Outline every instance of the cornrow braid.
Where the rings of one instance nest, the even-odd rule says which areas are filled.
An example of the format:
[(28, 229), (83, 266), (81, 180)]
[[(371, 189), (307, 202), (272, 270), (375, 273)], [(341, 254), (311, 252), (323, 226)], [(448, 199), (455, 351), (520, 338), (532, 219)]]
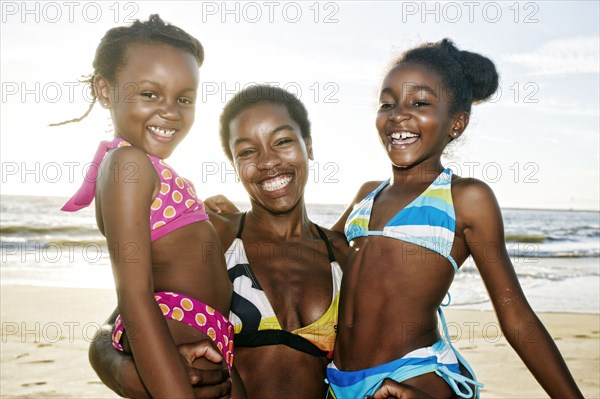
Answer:
[(97, 47), (93, 64), (93, 71), (82, 83), (89, 84), (92, 96), (92, 102), (87, 110), (81, 117), (58, 123), (51, 124), (48, 126), (57, 126), (80, 121), (89, 115), (97, 99), (93, 80), (98, 76), (104, 77), (107, 81), (112, 83), (116, 81), (116, 76), (126, 62), (125, 57), (127, 48), (132, 44), (151, 43), (157, 43), (169, 45), (187, 52), (195, 58), (199, 68), (204, 62), (204, 52), (203, 47), (197, 39), (180, 28), (163, 21), (158, 14), (152, 14), (147, 21), (142, 22), (138, 20), (134, 21), (132, 25), (124, 27), (116, 27), (107, 31)]

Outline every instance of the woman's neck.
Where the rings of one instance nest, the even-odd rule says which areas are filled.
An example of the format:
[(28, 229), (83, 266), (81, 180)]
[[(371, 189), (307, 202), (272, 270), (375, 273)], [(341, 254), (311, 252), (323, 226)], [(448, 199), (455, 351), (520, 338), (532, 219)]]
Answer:
[(312, 225), (305, 207), (304, 201), (302, 198), (293, 208), (286, 212), (278, 213), (266, 209), (255, 202), (251, 200), (251, 209), (247, 212), (246, 220), (250, 219), (250, 223), (255, 223), (259, 226), (261, 231), (270, 232), (270, 234), (279, 239), (285, 240), (294, 237), (304, 237), (310, 234)]

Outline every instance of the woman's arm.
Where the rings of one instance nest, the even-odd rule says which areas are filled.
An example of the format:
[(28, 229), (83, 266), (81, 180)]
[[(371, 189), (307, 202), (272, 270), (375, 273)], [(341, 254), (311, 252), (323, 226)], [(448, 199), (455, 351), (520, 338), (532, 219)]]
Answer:
[(203, 202), (207, 210), (214, 212), (218, 214), (232, 214), (240, 212), (239, 208), (231, 201), (224, 195), (219, 194), (217, 195), (211, 196), (205, 199)]
[[(134, 361), (132, 356), (112, 348), (112, 334), (116, 317), (118, 313), (117, 308), (98, 332), (95, 335), (90, 345), (89, 352), (89, 359), (93, 368), (103, 383), (120, 396), (130, 398), (150, 398), (149, 394), (145, 388), (137, 372)], [(223, 398), (228, 397), (231, 388), (231, 384), (227, 367), (222, 364), (222, 356), (212, 345), (208, 339), (192, 344), (178, 345), (179, 352), (189, 366), (188, 371), (189, 382), (194, 386), (194, 394), (196, 399), (209, 398)], [(215, 368), (211, 370), (193, 368), (192, 361), (202, 357), (214, 362)]]
[[(464, 234), (467, 246), (478, 268), (489, 294), (505, 337), (547, 393), (554, 398), (579, 398), (583, 397), (552, 338), (533, 311), (525, 297), (506, 249), (502, 216), (493, 192), (487, 185), (471, 178), (461, 190), (460, 199), (456, 202), (458, 214), (462, 215), (465, 222)], [(478, 204), (473, 206), (468, 204)]]
[(103, 383), (116, 393), (123, 397), (132, 398), (150, 398), (149, 394), (146, 390), (136, 370), (132, 356), (120, 351), (115, 350), (112, 346), (112, 334), (115, 320), (118, 314), (117, 308), (98, 332), (95, 335), (90, 345), (89, 352), (89, 359), (90, 363)]
[(144, 385), (152, 397), (193, 397), (192, 387), (188, 380), (187, 372), (171, 336), (165, 320), (154, 298), (149, 216), (151, 202), (159, 187), (159, 180), (155, 170), (145, 153), (135, 147), (123, 147), (110, 152), (103, 164), (98, 193), (99, 206), (112, 264), (119, 308), (125, 329), (125, 333), (135, 360), (135, 365)]

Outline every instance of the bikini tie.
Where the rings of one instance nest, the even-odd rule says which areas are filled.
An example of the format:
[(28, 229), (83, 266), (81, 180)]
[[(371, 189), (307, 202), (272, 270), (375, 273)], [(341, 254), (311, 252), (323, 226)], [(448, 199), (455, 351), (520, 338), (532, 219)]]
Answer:
[(86, 172), (86, 175), (82, 184), (78, 191), (73, 195), (61, 209), (62, 211), (71, 212), (77, 211), (90, 205), (95, 196), (96, 186), (100, 164), (109, 150), (120, 146), (129, 145), (122, 137), (116, 137), (110, 141), (101, 141), (91, 163)]

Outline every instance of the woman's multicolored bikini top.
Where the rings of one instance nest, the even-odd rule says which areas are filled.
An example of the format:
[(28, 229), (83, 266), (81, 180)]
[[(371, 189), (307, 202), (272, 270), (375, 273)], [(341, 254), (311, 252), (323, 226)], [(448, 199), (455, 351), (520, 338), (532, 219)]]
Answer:
[[(171, 232), (188, 224), (209, 219), (202, 202), (198, 199), (191, 183), (177, 174), (174, 170), (161, 159), (147, 154), (154, 167), (160, 180), (160, 190), (151, 205), (150, 214), (150, 220), (151, 240), (154, 241)], [(77, 192), (61, 209), (68, 212), (74, 212), (90, 205), (95, 195), (96, 187), (100, 165), (108, 151), (117, 147), (130, 146), (128, 142), (117, 136), (111, 141), (105, 141), (101, 142), (81, 187)]]
[(399, 212), (387, 223), (382, 231), (375, 231), (369, 230), (369, 222), (375, 198), (382, 189), (390, 183), (389, 179), (365, 197), (353, 210), (347, 220), (345, 227), (345, 234), (349, 242), (358, 237), (371, 236), (381, 236), (393, 238), (411, 243), (433, 251), (447, 258), (456, 272), (459, 267), (450, 254), (454, 239), (456, 226), (454, 209), (451, 192), (452, 169), (445, 169), (431, 184), (425, 191)]
[(320, 237), (326, 245), (332, 276), (332, 299), (328, 308), (316, 321), (293, 331), (286, 331), (282, 327), (271, 303), (253, 271), (248, 259), (241, 236), (245, 217), (245, 213), (241, 219), (237, 236), (225, 254), (229, 277), (233, 284), (233, 294), (229, 318), (235, 328), (235, 347), (255, 347), (271, 345), (284, 345), (314, 356), (332, 358), (338, 322), (338, 306), (340, 294), (342, 271), (340, 266), (336, 260), (330, 243), (326, 235), (319, 227), (315, 226)]

